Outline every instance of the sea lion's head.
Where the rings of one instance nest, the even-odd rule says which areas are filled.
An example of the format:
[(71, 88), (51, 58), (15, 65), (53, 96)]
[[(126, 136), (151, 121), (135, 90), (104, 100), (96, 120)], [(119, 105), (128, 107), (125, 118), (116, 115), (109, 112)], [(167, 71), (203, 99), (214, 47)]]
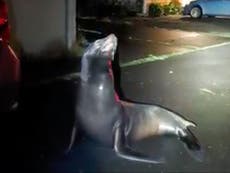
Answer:
[(113, 34), (111, 34), (104, 38), (100, 39), (99, 39), (90, 44), (83, 54), (81, 72), (81, 79), (85, 81), (87, 81), (90, 76), (101, 73), (108, 72), (110, 67), (109, 66), (114, 58), (117, 46), (117, 37)]

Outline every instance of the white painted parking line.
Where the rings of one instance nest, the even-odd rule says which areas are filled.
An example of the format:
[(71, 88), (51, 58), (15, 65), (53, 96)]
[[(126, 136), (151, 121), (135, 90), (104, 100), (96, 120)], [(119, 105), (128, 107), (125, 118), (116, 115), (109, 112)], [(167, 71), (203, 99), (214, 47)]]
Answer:
[(97, 34), (101, 35), (102, 33), (102, 32), (94, 30), (85, 29), (83, 28), (79, 28), (78, 31), (83, 32), (91, 33), (96, 34)]
[(203, 47), (197, 48), (199, 47), (195, 47), (192, 49), (187, 49), (183, 51), (170, 53), (171, 54), (166, 54), (158, 56), (153, 55), (151, 54), (144, 58), (139, 59), (128, 62), (123, 63), (122, 62), (121, 67), (128, 67), (132, 66), (139, 65), (143, 64), (160, 60), (165, 60), (169, 58), (178, 56), (182, 55), (199, 51), (201, 51), (214, 48), (220, 47), (228, 45), (230, 45), (230, 42), (226, 42), (222, 43), (209, 46)]
[[(184, 51), (168, 54), (157, 56), (150, 54), (152, 55), (149, 55), (145, 58), (134, 60), (126, 63), (122, 63), (121, 66), (122, 68), (132, 66), (139, 65), (147, 63), (152, 62), (159, 60), (163, 60), (176, 56), (183, 55), (189, 53), (205, 50), (209, 49), (223, 46), (228, 45), (230, 45), (230, 42), (227, 42), (219, 44), (203, 47), (201, 48), (194, 47), (193, 49), (189, 49)], [(80, 73), (78, 72), (74, 72), (76, 73), (71, 73), (55, 77), (47, 79), (44, 79), (38, 82), (40, 84), (47, 84), (53, 82), (57, 80), (73, 80), (80, 77)], [(36, 85), (35, 83), (31, 83), (27, 85)]]
[(207, 33), (203, 33), (206, 35), (212, 36), (216, 36), (221, 37), (230, 38), (230, 32), (211, 32)]

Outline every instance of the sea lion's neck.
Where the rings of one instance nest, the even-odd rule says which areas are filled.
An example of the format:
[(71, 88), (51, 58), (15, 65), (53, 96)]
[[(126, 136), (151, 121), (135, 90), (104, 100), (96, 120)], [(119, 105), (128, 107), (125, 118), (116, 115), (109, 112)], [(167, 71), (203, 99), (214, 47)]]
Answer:
[[(92, 80), (94, 80), (96, 79), (100, 81), (101, 80), (107, 80), (108, 77), (110, 77), (110, 72), (109, 68), (110, 68), (108, 63), (109, 61), (108, 59), (101, 57), (90, 57), (84, 56), (82, 61), (81, 76), (80, 74), (81, 80), (86, 82)], [(93, 81), (95, 82), (97, 81)]]
[(104, 105), (109, 104), (112, 102), (120, 100), (119, 99), (114, 90), (114, 83), (112, 78), (108, 72), (106, 73), (89, 73), (86, 79), (85, 78), (81, 76), (81, 89), (82, 87), (81, 93), (83, 90), (87, 92), (89, 97), (98, 98), (99, 101), (100, 99), (100, 102), (104, 102), (105, 101)]
[(93, 75), (89, 74), (86, 79), (84, 76), (81, 76), (81, 82), (83, 82), (83, 83), (92, 85), (96, 86), (100, 86), (104, 85), (112, 87), (113, 85), (113, 81), (111, 77), (107, 74), (99, 74)]

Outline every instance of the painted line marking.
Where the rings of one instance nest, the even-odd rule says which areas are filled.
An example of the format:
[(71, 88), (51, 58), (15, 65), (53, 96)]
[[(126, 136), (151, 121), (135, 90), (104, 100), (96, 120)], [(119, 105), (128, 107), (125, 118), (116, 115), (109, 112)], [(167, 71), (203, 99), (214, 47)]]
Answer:
[(79, 28), (78, 31), (83, 32), (92, 33), (101, 35), (103, 33), (95, 30), (90, 30), (82, 28)]
[(212, 95), (216, 95), (216, 93), (211, 90), (210, 90), (206, 88), (201, 88), (200, 91), (204, 93), (206, 93)]
[[(172, 53), (173, 54), (159, 55), (161, 56), (148, 55), (148, 57), (146, 58), (136, 60), (121, 64), (121, 67), (126, 67), (138, 65), (150, 62), (153, 62), (159, 60), (164, 60), (169, 58), (175, 56), (181, 55), (198, 51), (206, 50), (209, 49), (223, 46), (228, 45), (230, 45), (230, 42), (226, 42), (224, 43), (218, 44), (205, 47), (201, 48), (194, 48), (194, 50), (188, 50), (180, 52)], [(72, 79), (80, 77), (80, 72), (74, 72), (76, 73), (71, 73), (55, 77), (54, 78), (44, 79), (37, 83), (43, 84), (46, 84), (52, 82), (56, 80), (72, 80)]]
[(215, 36), (227, 38), (230, 38), (230, 33), (228, 32), (210, 32), (208, 33), (202, 33), (205, 35), (211, 36)]
[(150, 54), (145, 58), (143, 58), (135, 60), (128, 62), (122, 63), (121, 66), (122, 68), (127, 67), (138, 65), (139, 65), (143, 64), (160, 60), (164, 60), (169, 58), (182, 55), (199, 51), (201, 51), (214, 48), (220, 47), (228, 45), (230, 45), (230, 42), (226, 42), (218, 44), (217, 44), (200, 48), (189, 49), (182, 51), (178, 52), (174, 52), (170, 54), (165, 54), (158, 56), (157, 56)]
[(77, 18), (82, 19), (87, 19), (85, 20), (89, 19), (88, 20), (92, 19), (96, 19), (96, 17), (87, 16), (83, 17), (85, 16), (80, 16)]
[(40, 83), (45, 83), (43, 84), (48, 83), (49, 83), (56, 80), (71, 80), (72, 79), (80, 76), (80, 73), (78, 72), (74, 73), (70, 73), (65, 75), (54, 77), (55, 78), (41, 80)]
[(134, 41), (138, 41), (149, 42), (153, 42), (153, 40), (147, 39), (148, 40), (144, 39), (137, 38), (130, 36), (129, 35), (128, 40)]

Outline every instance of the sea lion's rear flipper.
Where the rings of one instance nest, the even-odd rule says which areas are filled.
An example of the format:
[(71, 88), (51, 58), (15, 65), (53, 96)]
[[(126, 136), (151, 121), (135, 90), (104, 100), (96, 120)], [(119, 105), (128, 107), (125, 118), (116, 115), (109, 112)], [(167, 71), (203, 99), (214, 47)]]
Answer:
[(157, 164), (161, 164), (165, 162), (166, 161), (162, 158), (156, 158), (149, 156), (143, 154), (135, 151), (133, 150), (125, 144), (125, 137), (123, 129), (119, 126), (120, 127), (116, 127), (114, 135), (114, 149), (117, 155), (122, 158), (134, 161), (149, 163)]
[(198, 140), (192, 132), (187, 128), (185, 129), (183, 129), (183, 134), (181, 133), (179, 133), (179, 137), (182, 142), (184, 143), (185, 147), (190, 155), (196, 160), (202, 162), (204, 158), (204, 150), (200, 144)]

